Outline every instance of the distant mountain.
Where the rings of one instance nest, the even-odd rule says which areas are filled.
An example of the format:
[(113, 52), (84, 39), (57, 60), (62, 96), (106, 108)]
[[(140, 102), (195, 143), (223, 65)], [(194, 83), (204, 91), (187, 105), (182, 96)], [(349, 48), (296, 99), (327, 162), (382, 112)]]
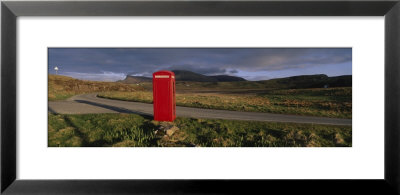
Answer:
[(318, 74), (316, 75), (308, 75), (296, 76), (284, 78), (280, 78), (262, 81), (257, 81), (267, 87), (286, 88), (296, 89), (297, 88), (312, 88), (335, 87), (351, 87), (352, 85), (352, 75), (347, 75), (332, 77), (328, 77), (327, 75), (323, 74)]
[(219, 81), (215, 78), (208, 76), (207, 76), (193, 72), (185, 70), (173, 70), (171, 71), (175, 73), (175, 77), (176, 81), (186, 81), (203, 82), (217, 82)]
[(327, 83), (329, 87), (348, 87), (352, 86), (352, 75), (342, 75), (344, 76), (329, 77), (328, 82), (329, 83)]
[[(175, 73), (175, 77), (176, 81), (182, 81), (203, 82), (229, 82), (242, 81), (246, 81), (246, 80), (240, 77), (225, 75), (208, 76), (185, 70), (173, 70), (171, 71)], [(128, 75), (124, 80), (116, 81), (119, 82), (130, 84), (135, 84), (145, 82), (152, 82), (152, 78), (139, 76), (132, 76)]]
[(181, 70), (173, 70), (171, 71), (175, 73), (175, 77), (177, 81), (187, 81), (206, 82), (228, 82), (243, 81), (247, 81), (243, 78), (234, 76), (225, 75), (222, 75), (208, 76), (192, 72), (193, 71)]
[(116, 81), (119, 82), (129, 84), (134, 84), (146, 82), (152, 82), (152, 78), (140, 76), (133, 76), (127, 75), (125, 79), (123, 80)]
[[(176, 81), (202, 82), (215, 83), (215, 85), (219, 85), (218, 83), (224, 82), (224, 86), (228, 87), (229, 86), (239, 88), (275, 88), (288, 89), (311, 88), (338, 87), (352, 87), (352, 75), (337, 76), (333, 77), (329, 77), (324, 74), (295, 76), (289, 77), (258, 81), (247, 81), (240, 77), (225, 75), (208, 76), (185, 70), (172, 70), (175, 74)], [(127, 76), (124, 80), (118, 81), (123, 83), (130, 84), (134, 84), (146, 82), (152, 82), (152, 78), (147, 77), (135, 76)], [(204, 83), (208, 86), (210, 84)]]
[(228, 82), (243, 81), (247, 81), (243, 78), (234, 76), (224, 75), (217, 75), (215, 76), (209, 76), (216, 79), (217, 79), (218, 82)]

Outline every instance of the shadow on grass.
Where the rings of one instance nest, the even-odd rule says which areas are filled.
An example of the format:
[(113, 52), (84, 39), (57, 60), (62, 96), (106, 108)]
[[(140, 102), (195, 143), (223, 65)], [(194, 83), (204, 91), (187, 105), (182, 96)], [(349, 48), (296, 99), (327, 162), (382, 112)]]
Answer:
[[(63, 115), (64, 120), (68, 126), (74, 128), (75, 135), (81, 138), (82, 142), (80, 147), (109, 147), (116, 143), (120, 142), (124, 140), (122, 137), (120, 137), (111, 141), (108, 141), (103, 139), (99, 139), (94, 141), (90, 141), (90, 136), (89, 138), (88, 131), (86, 134), (84, 129), (78, 125), (76, 125), (68, 115)], [(144, 131), (144, 132), (147, 136), (151, 134), (150, 132), (153, 131), (157, 127), (149, 121), (145, 121), (144, 123), (139, 126), (139, 128), (145, 129), (149, 129), (151, 131)], [(149, 140), (149, 146), (157, 146), (157, 143), (158, 139), (151, 139), (153, 140)]]
[(87, 141), (88, 139), (85, 134), (81, 132), (79, 127), (74, 124), (69, 117), (64, 115), (63, 118), (67, 125), (74, 128), (77, 135), (79, 137), (82, 139), (82, 146), (88, 146), (90, 145), (88, 141)]
[(51, 109), (48, 105), (48, 111), (53, 114), (58, 114), (55, 110)]

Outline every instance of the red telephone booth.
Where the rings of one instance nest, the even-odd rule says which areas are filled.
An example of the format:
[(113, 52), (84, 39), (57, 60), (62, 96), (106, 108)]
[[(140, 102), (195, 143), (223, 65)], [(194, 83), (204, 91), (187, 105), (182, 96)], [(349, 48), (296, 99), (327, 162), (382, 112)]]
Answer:
[(173, 121), (176, 117), (176, 113), (175, 106), (176, 108), (175, 95), (175, 74), (170, 71), (160, 71), (153, 73), (153, 102), (154, 116), (154, 120), (161, 121)]

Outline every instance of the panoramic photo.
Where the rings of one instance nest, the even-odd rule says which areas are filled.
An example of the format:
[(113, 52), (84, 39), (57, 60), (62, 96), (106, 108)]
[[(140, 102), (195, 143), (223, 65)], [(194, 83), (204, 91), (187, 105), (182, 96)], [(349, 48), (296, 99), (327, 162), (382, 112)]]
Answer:
[(346, 48), (48, 48), (48, 147), (352, 147), (352, 48)]

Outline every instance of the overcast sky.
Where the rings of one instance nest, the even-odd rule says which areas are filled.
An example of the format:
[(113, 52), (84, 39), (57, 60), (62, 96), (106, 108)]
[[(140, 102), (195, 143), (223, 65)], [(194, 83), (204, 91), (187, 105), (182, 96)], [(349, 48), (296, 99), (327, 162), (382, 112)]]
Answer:
[(48, 69), (50, 74), (55, 74), (54, 68), (56, 65), (59, 69), (59, 74), (87, 80), (112, 81), (124, 79), (126, 75), (146, 76), (150, 77), (153, 72), (160, 70), (187, 70), (207, 75), (216, 75), (223, 74), (242, 77), (248, 80), (262, 80), (299, 75), (325, 74), (329, 76), (352, 75), (352, 48), (346, 48), (235, 48), (138, 48), (48, 48), (49, 60)]

